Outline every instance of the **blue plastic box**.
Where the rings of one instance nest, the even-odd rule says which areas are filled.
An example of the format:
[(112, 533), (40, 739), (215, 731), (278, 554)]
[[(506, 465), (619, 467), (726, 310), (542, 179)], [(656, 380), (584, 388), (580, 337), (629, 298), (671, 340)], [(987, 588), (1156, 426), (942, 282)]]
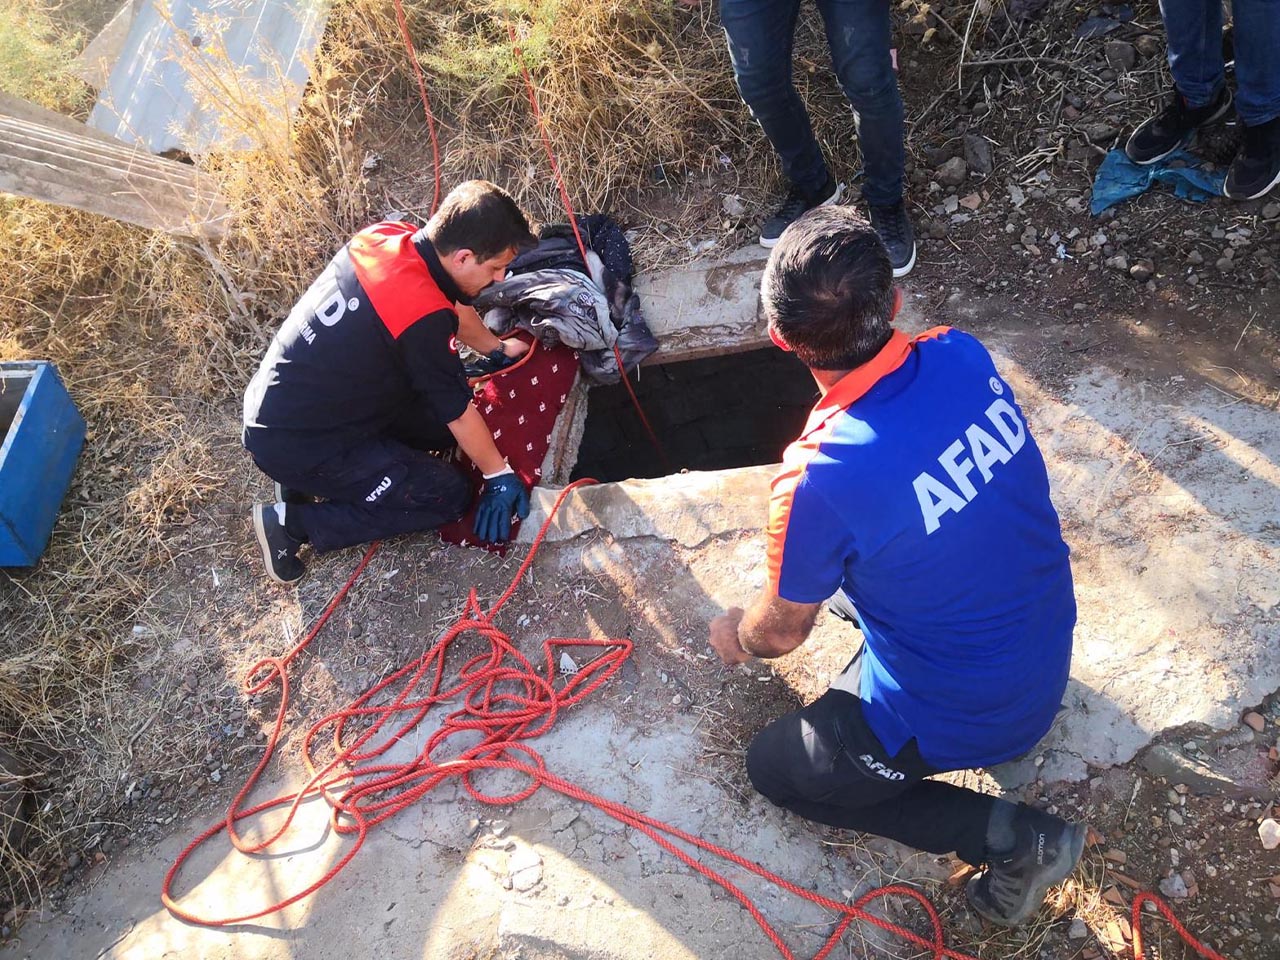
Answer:
[(85, 439), (86, 426), (51, 363), (41, 361), (0, 363), (0, 548), (0, 567), (33, 566), (38, 560), (46, 546)]

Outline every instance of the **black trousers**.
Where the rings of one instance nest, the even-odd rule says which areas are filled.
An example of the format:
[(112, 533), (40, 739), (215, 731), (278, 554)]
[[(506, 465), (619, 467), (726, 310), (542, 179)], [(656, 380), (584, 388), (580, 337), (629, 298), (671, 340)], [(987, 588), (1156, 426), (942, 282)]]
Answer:
[(295, 458), (273, 457), (269, 450), (254, 450), (254, 460), (267, 476), (299, 492), (323, 498), (326, 502), (290, 505), (289, 514), (297, 517), (316, 551), (324, 552), (388, 537), (432, 529), (461, 517), (472, 497), (472, 489), (462, 470), (428, 451), (452, 448), (455, 442), (448, 429), (406, 422), (395, 426), (389, 435), (370, 437), (312, 467), (300, 469), (289, 465)]
[(954, 853), (974, 866), (984, 862), (988, 821), (995, 804), (1005, 801), (957, 786), (924, 778), (942, 772), (923, 761), (913, 739), (895, 755), (888, 752), (866, 723), (858, 696), (846, 691), (858, 689), (861, 650), (838, 683), (818, 700), (767, 725), (750, 745), (747, 755), (747, 770), (754, 787), (771, 802), (809, 820), (837, 827), (883, 836), (931, 853)]

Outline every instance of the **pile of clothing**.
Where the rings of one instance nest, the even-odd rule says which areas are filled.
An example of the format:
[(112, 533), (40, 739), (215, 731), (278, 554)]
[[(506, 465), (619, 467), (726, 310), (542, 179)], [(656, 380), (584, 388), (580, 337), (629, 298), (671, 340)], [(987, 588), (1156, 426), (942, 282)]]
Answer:
[(519, 328), (531, 332), (548, 346), (561, 344), (579, 351), (583, 372), (595, 382), (607, 384), (619, 382), (621, 375), (614, 349), (615, 344), (626, 368), (633, 368), (657, 350), (658, 345), (642, 315), (639, 298), (632, 288), (633, 270), (629, 244), (620, 226), (605, 214), (577, 217), (578, 228), (587, 249), (585, 263), (569, 223), (544, 227), (538, 246), (513, 260), (507, 278), (486, 288), (473, 303), (488, 328), (500, 338)]

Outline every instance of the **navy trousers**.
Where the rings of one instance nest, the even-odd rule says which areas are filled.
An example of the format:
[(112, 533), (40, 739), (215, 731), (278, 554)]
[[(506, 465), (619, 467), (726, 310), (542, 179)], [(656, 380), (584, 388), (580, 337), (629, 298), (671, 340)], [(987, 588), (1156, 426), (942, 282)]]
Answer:
[(317, 466), (299, 469), (290, 466), (293, 457), (276, 462), (267, 451), (254, 451), (254, 460), (267, 476), (299, 492), (324, 498), (326, 502), (290, 505), (289, 514), (298, 518), (315, 550), (323, 552), (398, 535), (433, 529), (461, 517), (472, 497), (471, 485), (459, 467), (430, 452), (451, 449), (455, 441), (447, 429), (428, 425), (398, 424), (389, 435), (371, 437), (337, 455), (322, 460)]

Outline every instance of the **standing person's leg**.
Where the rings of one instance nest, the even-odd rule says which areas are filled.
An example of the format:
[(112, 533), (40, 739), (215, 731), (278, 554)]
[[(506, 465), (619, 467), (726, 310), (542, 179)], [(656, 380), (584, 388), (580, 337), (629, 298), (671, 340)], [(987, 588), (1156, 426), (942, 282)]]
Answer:
[(889, 5), (880, 0), (819, 0), (818, 5), (825, 22), (833, 67), (842, 89), (852, 106), (865, 170), (863, 197), (870, 206), (892, 206), (902, 202), (905, 163), (903, 105), (891, 58), (891, 26)]
[(326, 502), (258, 505), (253, 519), (269, 574), (282, 583), (298, 579), (304, 570), (296, 552), (307, 541), (320, 553), (396, 535), (433, 529), (462, 515), (473, 493), (465, 476), (456, 466), (388, 438), (375, 438), (326, 461), (304, 475), (294, 476), (264, 467), (264, 472), (286, 485), (326, 498)]
[(885, 246), (896, 278), (907, 275), (914, 266), (916, 251), (914, 233), (903, 199), (905, 153), (902, 101), (890, 54), (891, 30), (889, 6), (882, 0), (817, 0), (825, 23), (834, 71), (853, 109), (865, 171), (863, 195), (869, 206), (872, 225)]
[(1221, 0), (1161, 0), (1160, 8), (1167, 34), (1167, 55), (1171, 73), (1178, 91), (1191, 109), (1209, 106), (1225, 84), (1222, 42), (1223, 14)]
[(1167, 106), (1138, 126), (1125, 145), (1125, 152), (1133, 162), (1146, 165), (1164, 159), (1189, 141), (1197, 128), (1218, 119), (1227, 113), (1231, 104), (1231, 94), (1225, 84), (1222, 51), (1222, 0), (1161, 0), (1160, 7), (1167, 33), (1168, 58), (1175, 87)]
[(1237, 199), (1250, 199), (1262, 196), (1280, 183), (1280, 60), (1280, 0), (1233, 0), (1237, 112), (1244, 126), (1241, 149), (1229, 171), (1224, 189), (1227, 196)]
[(815, 137), (807, 111), (796, 91), (792, 79), (794, 34), (801, 0), (720, 0), (720, 14), (740, 95), (778, 154), (784, 173), (793, 186), (786, 204), (762, 228), (761, 243), (770, 247), (787, 225), (811, 207), (838, 199), (839, 189), (831, 177)]

